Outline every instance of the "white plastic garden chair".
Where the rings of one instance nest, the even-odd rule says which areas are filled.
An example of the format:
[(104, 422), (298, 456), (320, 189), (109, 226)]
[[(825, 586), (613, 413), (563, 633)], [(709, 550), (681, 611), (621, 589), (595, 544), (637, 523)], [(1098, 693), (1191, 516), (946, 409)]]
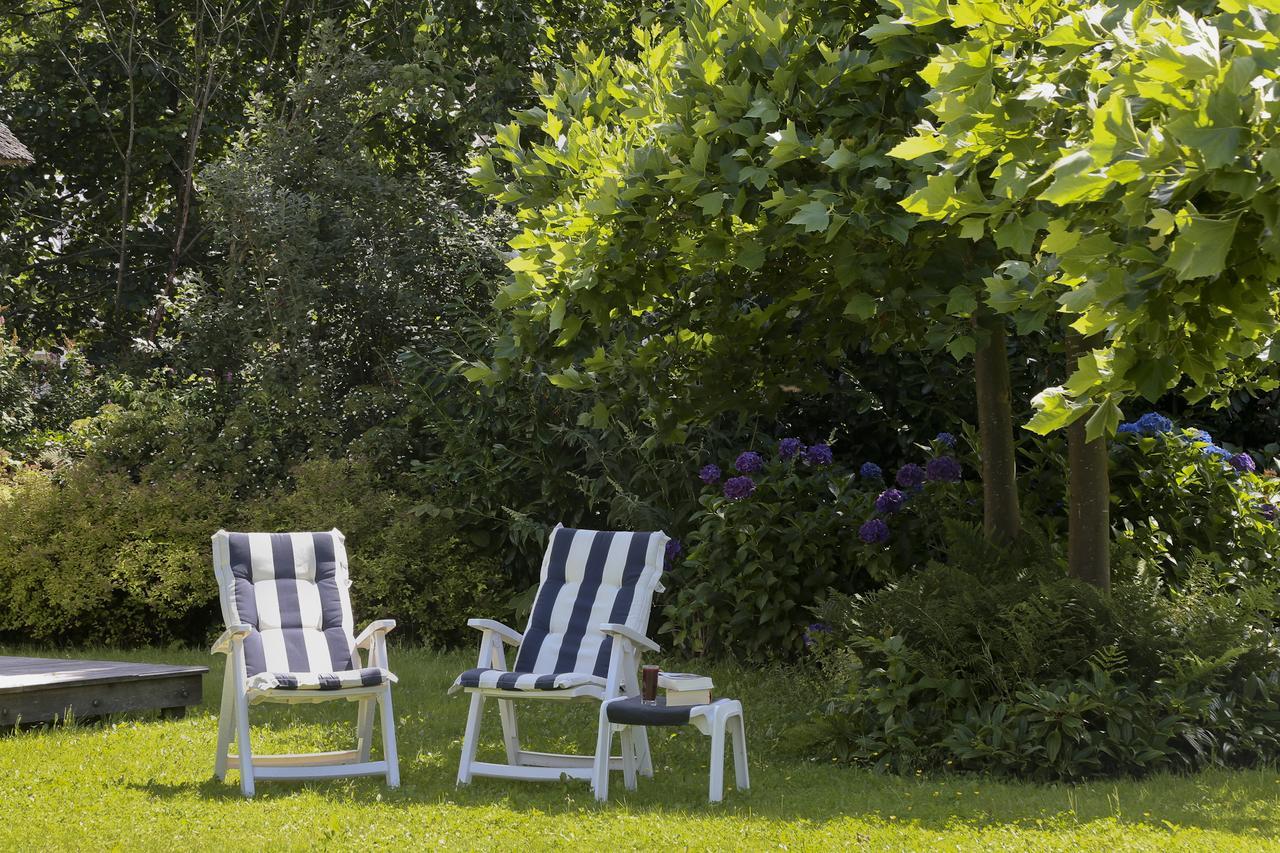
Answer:
[[(523, 634), (493, 620), (473, 619), (467, 625), (482, 631), (477, 667), (461, 673), (449, 692), (467, 691), (471, 697), (457, 779), (459, 785), (468, 784), (474, 776), (540, 781), (570, 778), (593, 782), (593, 756), (535, 752), (521, 748), (514, 700), (597, 701), (639, 694), (638, 673), (642, 651), (660, 649), (646, 634), (654, 592), (660, 591), (667, 534), (573, 530), (558, 525), (552, 532), (543, 560), (539, 586), (528, 624)], [(507, 763), (476, 761), (480, 723), (486, 699), (497, 699)], [(642, 728), (626, 746), (634, 751), (628, 758), (644, 776), (653, 776), (648, 742)], [(515, 664), (508, 670), (504, 644), (516, 646)], [(608, 767), (622, 769), (622, 757), (609, 757)]]
[[(225, 780), (228, 769), (239, 769), (242, 794), (253, 796), (256, 779), (312, 779), (383, 774), (389, 787), (399, 787), (399, 775), (391, 697), (395, 676), (389, 671), (385, 637), (395, 626), (394, 620), (377, 620), (354, 638), (347, 558), (342, 532), (335, 530), (315, 533), (230, 533), (222, 529), (212, 537), (214, 565), (226, 628), (211, 651), (227, 655), (215, 769), (218, 779)], [(296, 754), (255, 755), (250, 746), (249, 708), (259, 703), (310, 703), (342, 699), (358, 703), (357, 748), (343, 751)], [(374, 707), (380, 708), (383, 757), (378, 762), (370, 760)], [(237, 740), (238, 754), (230, 754), (232, 739)], [(368, 656), (361, 667), (360, 650)]]

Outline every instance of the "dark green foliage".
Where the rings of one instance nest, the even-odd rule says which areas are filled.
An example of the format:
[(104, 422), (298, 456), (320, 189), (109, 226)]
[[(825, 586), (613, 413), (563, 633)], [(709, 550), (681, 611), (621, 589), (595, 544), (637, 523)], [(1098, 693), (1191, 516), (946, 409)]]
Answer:
[(1280, 722), (1280, 650), (1272, 621), (1276, 610), (1275, 585), (1258, 583), (1239, 590), (1222, 585), (1208, 566), (1195, 566), (1185, 587), (1173, 591), (1156, 582), (1121, 582), (1110, 597), (1083, 583), (1062, 578), (1059, 569), (1001, 570), (990, 564), (959, 568), (937, 564), (879, 592), (858, 597), (832, 596), (821, 613), (831, 630), (820, 642), (823, 667), (842, 692), (826, 704), (807, 733), (839, 759), (891, 770), (973, 770), (1047, 780), (1257, 763), (1275, 755), (1280, 743), (1274, 727)]
[(202, 643), (218, 632), (220, 622), (208, 537), (219, 528), (281, 530), (340, 528), (347, 536), (357, 621), (391, 616), (400, 622), (401, 638), (438, 646), (461, 642), (466, 620), (481, 609), (492, 614), (509, 595), (495, 562), (453, 536), (446, 527), (419, 519), (411, 512), (412, 500), (381, 479), (368, 465), (323, 461), (297, 467), (293, 484), (249, 501), (237, 499), (230, 488), (215, 479), (178, 475), (153, 482), (135, 483), (126, 476), (82, 466), (71, 469), (61, 484), (31, 469), (0, 488), (0, 635), (9, 640), (130, 645), (171, 642)]

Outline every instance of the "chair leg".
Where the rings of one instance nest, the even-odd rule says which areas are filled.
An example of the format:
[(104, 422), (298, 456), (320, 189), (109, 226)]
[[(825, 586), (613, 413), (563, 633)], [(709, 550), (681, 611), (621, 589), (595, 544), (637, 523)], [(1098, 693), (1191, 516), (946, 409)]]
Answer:
[(383, 746), (383, 757), (387, 764), (386, 777), (387, 786), (391, 788), (397, 788), (400, 784), (398, 758), (395, 728), (395, 722), (391, 697), (391, 688), (388, 684), (377, 700), (381, 710), (381, 723)]
[(723, 714), (717, 713), (712, 721), (712, 735), (709, 788), (709, 801), (714, 802), (720, 802), (723, 798), (725, 720)]
[(229, 750), (234, 737), (235, 723), (235, 708), (233, 688), (232, 669), (228, 661), (225, 676), (219, 718), (217, 745), (217, 751), (215, 763), (215, 776), (220, 781), (225, 781), (227, 772)]
[(504, 745), (508, 764), (515, 766), (520, 763), (520, 744), (514, 702), (510, 700), (498, 699), (497, 701), (502, 728)]
[(465, 785), (471, 782), (471, 766), (475, 759), (478, 743), (478, 735), (485, 697), (479, 693), (472, 693), (469, 711), (464, 736), (457, 778), (457, 785)]
[(738, 790), (748, 790), (750, 785), (744, 723), (743, 715), (740, 711), (730, 719), (729, 723), (733, 749), (736, 786)]
[(607, 720), (606, 707), (602, 704), (599, 715), (599, 722), (596, 749), (593, 767), (592, 789), (596, 800), (602, 802), (607, 801), (608, 797), (609, 775), (609, 760), (612, 747), (614, 726)]
[(373, 711), (373, 705), (376, 700), (369, 698), (361, 698), (358, 703), (357, 734), (357, 747), (359, 751), (359, 760), (366, 763), (370, 760), (374, 716)]
[(235, 694), (236, 719), (238, 732), (237, 745), (239, 761), (240, 782), (242, 794), (246, 797), (253, 797), (255, 790), (255, 784), (250, 741), (250, 732), (248, 710), (248, 699), (243, 690), (237, 688)]

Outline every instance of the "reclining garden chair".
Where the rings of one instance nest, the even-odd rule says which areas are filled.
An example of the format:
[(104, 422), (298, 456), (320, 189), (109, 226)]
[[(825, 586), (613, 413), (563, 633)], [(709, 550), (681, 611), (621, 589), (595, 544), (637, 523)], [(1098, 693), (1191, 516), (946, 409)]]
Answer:
[[(478, 667), (461, 673), (449, 692), (467, 691), (472, 695), (457, 778), (458, 784), (468, 784), (475, 775), (527, 780), (556, 780), (564, 776), (593, 782), (593, 757), (527, 751), (521, 748), (513, 700), (596, 701), (639, 694), (638, 673), (642, 650), (659, 651), (658, 646), (645, 635), (654, 593), (660, 591), (667, 537), (663, 532), (640, 533), (575, 530), (558, 525), (553, 531), (541, 567), (540, 584), (524, 635), (496, 621), (475, 618), (467, 623), (482, 632)], [(497, 699), (507, 763), (475, 761), (482, 712), (487, 698)], [(652, 767), (647, 739), (641, 728), (623, 747), (633, 751), (626, 764), (651, 777)], [(517, 647), (514, 665), (508, 671), (503, 643)], [(621, 769), (621, 757), (609, 757), (606, 768)]]
[[(226, 629), (213, 646), (213, 652), (228, 655), (220, 716), (215, 774), (224, 781), (228, 769), (239, 768), (242, 794), (252, 797), (256, 779), (297, 779), (384, 774), (389, 787), (399, 787), (399, 777), (391, 693), (396, 678), (387, 668), (386, 634), (396, 627), (393, 620), (374, 621), (357, 637), (353, 637), (347, 557), (341, 531), (312, 533), (231, 533), (221, 530), (213, 536), (213, 559)], [(359, 702), (356, 749), (343, 751), (303, 754), (252, 755), (249, 733), (249, 706), (264, 702), (319, 702), (338, 699)], [(381, 711), (382, 761), (370, 761), (374, 703)], [(229, 754), (234, 728), (239, 754)], [(365, 650), (368, 664), (362, 668), (358, 650)]]

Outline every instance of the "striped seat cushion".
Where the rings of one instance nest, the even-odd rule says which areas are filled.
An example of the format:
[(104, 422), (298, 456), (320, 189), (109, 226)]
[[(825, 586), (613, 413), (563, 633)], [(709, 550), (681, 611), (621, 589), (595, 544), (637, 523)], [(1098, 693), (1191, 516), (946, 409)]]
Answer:
[(359, 679), (349, 592), (348, 562), (342, 532), (335, 530), (324, 532), (286, 533), (243, 533), (220, 531), (213, 536), (213, 555), (226, 625), (247, 624), (255, 630), (243, 641), (247, 675), (280, 674), (295, 676), (324, 674), (342, 679)]
[(475, 668), (463, 672), (457, 679), (456, 686), (462, 688), (474, 688), (497, 689), (516, 691), (547, 691), (568, 689), (586, 685), (605, 686), (606, 679), (592, 674), (572, 673), (542, 674), (513, 672), (484, 668)]
[(379, 686), (386, 683), (393, 683), (398, 679), (386, 669), (372, 667), (338, 672), (269, 672), (259, 673), (250, 677), (247, 682), (247, 687), (252, 691), (285, 690), (337, 690), (360, 687)]
[[(541, 570), (539, 589), (511, 672), (517, 690), (564, 689), (569, 678), (595, 678), (585, 683), (605, 684), (613, 640), (598, 629), (602, 623), (624, 624), (642, 634), (646, 634), (653, 596), (663, 570), (665, 546), (669, 538), (662, 532), (620, 532), (571, 529), (558, 525), (551, 534)], [(452, 685), (454, 690), (467, 687), (462, 678), (485, 670), (469, 670)]]

